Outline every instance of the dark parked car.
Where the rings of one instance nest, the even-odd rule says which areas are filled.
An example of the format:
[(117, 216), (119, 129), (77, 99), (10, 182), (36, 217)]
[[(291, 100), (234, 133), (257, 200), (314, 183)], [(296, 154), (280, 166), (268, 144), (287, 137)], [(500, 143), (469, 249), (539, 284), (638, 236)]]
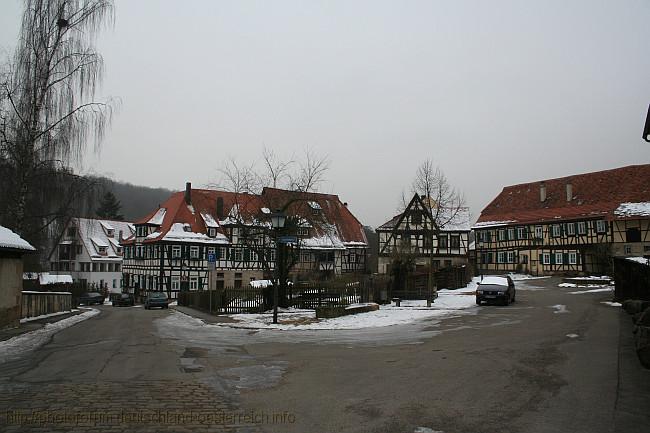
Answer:
[(133, 295), (129, 294), (123, 293), (114, 298), (112, 302), (113, 307), (120, 306), (134, 306), (134, 299)]
[(149, 292), (145, 300), (144, 309), (150, 309), (156, 307), (164, 308), (168, 308), (168, 299), (166, 294), (162, 292)]
[(94, 304), (101, 305), (104, 303), (105, 296), (97, 292), (88, 292), (84, 293), (77, 298), (77, 304), (92, 305)]
[(478, 285), (476, 292), (476, 302), (478, 306), (483, 302), (498, 302), (507, 305), (510, 303), (515, 301), (515, 284), (509, 276), (489, 276), (482, 279), (482, 280)]

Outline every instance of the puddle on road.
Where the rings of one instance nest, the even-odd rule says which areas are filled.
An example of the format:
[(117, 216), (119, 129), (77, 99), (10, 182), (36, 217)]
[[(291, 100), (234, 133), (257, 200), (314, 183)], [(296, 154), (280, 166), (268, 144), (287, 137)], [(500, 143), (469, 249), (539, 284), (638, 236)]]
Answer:
[(225, 378), (226, 382), (230, 385), (238, 389), (261, 389), (273, 387), (279, 383), (288, 366), (288, 362), (282, 361), (278, 361), (268, 364), (244, 366), (225, 369), (219, 371), (220, 375)]

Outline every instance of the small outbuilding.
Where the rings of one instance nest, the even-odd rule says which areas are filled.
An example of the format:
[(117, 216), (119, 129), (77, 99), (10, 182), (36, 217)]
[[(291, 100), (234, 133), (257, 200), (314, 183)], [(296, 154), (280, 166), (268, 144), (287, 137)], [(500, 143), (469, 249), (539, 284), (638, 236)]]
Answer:
[(0, 329), (18, 326), (21, 314), (21, 296), (23, 284), (23, 255), (35, 251), (35, 248), (15, 233), (6, 227), (0, 226)]

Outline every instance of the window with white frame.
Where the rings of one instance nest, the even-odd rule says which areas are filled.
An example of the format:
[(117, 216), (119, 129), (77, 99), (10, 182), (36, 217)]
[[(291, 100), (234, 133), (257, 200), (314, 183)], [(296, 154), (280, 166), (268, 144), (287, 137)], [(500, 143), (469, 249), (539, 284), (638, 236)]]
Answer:
[(535, 226), (535, 237), (538, 239), (543, 239), (543, 226)]
[(573, 223), (568, 223), (566, 227), (567, 227), (566, 232), (567, 230), (567, 235), (574, 236), (575, 236), (576, 233), (575, 228), (575, 224)]
[(216, 228), (209, 228), (208, 231), (208, 236), (211, 237), (216, 237), (217, 232)]
[(238, 261), (242, 261), (243, 259), (243, 254), (241, 249), (237, 248), (235, 248), (234, 251), (234, 259), (232, 260)]
[(191, 246), (190, 249), (190, 258), (193, 259), (198, 259), (199, 257), (199, 247), (197, 246)]
[(497, 255), (497, 263), (505, 263), (506, 259), (506, 253), (502, 251), (499, 251)]
[(561, 227), (559, 224), (556, 224), (552, 225), (552, 236), (555, 237), (560, 237), (561, 235)]
[(578, 235), (585, 235), (587, 232), (586, 222), (582, 221), (581, 221), (577, 223), (577, 231)]
[(507, 239), (510, 240), (514, 240), (515, 238), (515, 228), (508, 228), (507, 231)]
[(508, 263), (514, 263), (515, 261), (515, 255), (514, 251), (508, 251), (507, 253), (507, 257)]
[(215, 247), (207, 247), (207, 252), (208, 256), (210, 254), (215, 254)]
[(632, 252), (632, 246), (630, 245), (624, 245), (624, 254), (631, 254)]
[(563, 253), (555, 253), (555, 263), (558, 264), (563, 264)]
[(606, 226), (606, 222), (603, 220), (599, 220), (597, 221), (596, 222), (596, 229), (597, 233), (605, 233), (607, 230)]
[(219, 256), (218, 258), (222, 260), (226, 260), (227, 258), (227, 248), (225, 247), (220, 247), (219, 250)]
[(171, 290), (180, 290), (180, 276), (172, 276), (171, 279)]
[(143, 254), (143, 247), (139, 245), (137, 246), (136, 247), (136, 258), (142, 258)]
[(503, 241), (506, 240), (506, 230), (504, 229), (499, 229), (498, 232), (498, 239), (499, 241)]
[(550, 264), (550, 254), (548, 253), (543, 253), (542, 256), (542, 263), (546, 265)]
[(303, 251), (301, 254), (301, 260), (303, 263), (307, 263), (311, 262), (311, 253), (307, 251)]
[(191, 277), (190, 280), (190, 290), (198, 290), (198, 277)]
[(517, 238), (520, 239), (525, 239), (527, 238), (526, 234), (527, 234), (525, 227), (517, 227)]
[(357, 260), (356, 253), (352, 252), (349, 255), (349, 263), (356, 263)]
[(307, 227), (299, 227), (298, 230), (298, 236), (308, 236), (309, 234), (309, 228)]
[(181, 256), (181, 246), (177, 245), (173, 245), (175, 246), (172, 246), (172, 258), (180, 258)]
[(577, 262), (577, 253), (575, 252), (569, 252), (568, 257), (569, 264), (576, 264)]

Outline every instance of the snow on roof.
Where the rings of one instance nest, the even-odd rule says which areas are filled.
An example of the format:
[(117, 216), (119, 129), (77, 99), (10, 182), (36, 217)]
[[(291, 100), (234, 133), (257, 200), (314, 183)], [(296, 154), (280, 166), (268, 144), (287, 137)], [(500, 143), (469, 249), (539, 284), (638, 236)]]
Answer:
[[(114, 221), (109, 221), (85, 218), (75, 218), (72, 223), (78, 224), (79, 230), (78, 230), (80, 239), (92, 260), (120, 259), (123, 257), (118, 254), (119, 243), (120, 239), (116, 237), (118, 232), (122, 232), (123, 239), (131, 236), (135, 228), (130, 222)], [(108, 224), (114, 231), (114, 237), (108, 237), (104, 229)], [(101, 255), (99, 252), (99, 247), (107, 247), (106, 255)], [(59, 243), (67, 241), (66, 238)]]
[(228, 244), (229, 242), (226, 236), (218, 232), (216, 238), (212, 238), (203, 233), (197, 233), (185, 230), (186, 224), (182, 223), (174, 223), (162, 239), (164, 241), (184, 242), (195, 243), (218, 244)]
[(462, 207), (455, 209), (445, 209), (443, 211), (438, 219), (443, 222), (440, 228), (443, 231), (471, 231), (470, 216), (470, 208)]
[(72, 284), (73, 280), (71, 275), (55, 275), (47, 273), (48, 272), (44, 272), (39, 274), (39, 284), (42, 285), (65, 284)]
[(262, 207), (261, 210), (262, 213), (267, 214), (271, 214), (271, 210), (270, 209), (266, 207)]
[(494, 276), (487, 276), (489, 277), (484, 277), (482, 281), (479, 282), (480, 285), (502, 285), (506, 286), (508, 285), (508, 281), (506, 277)]
[(317, 210), (321, 210), (322, 208), (318, 202), (314, 201), (308, 201), (308, 204), (312, 209)]
[(98, 237), (91, 237), (91, 241), (98, 247), (103, 247), (108, 248), (109, 245), (102, 239)]
[(102, 227), (108, 231), (113, 230), (114, 230), (114, 227), (107, 222), (105, 221), (100, 220), (99, 223)]
[(472, 226), (472, 229), (485, 228), (494, 227), (505, 226), (511, 223), (515, 223), (517, 221), (511, 220), (508, 220), (504, 221), (492, 221), (478, 222)]
[(302, 239), (301, 247), (309, 249), (345, 249), (345, 246), (340, 240), (337, 236), (323, 235), (323, 236), (307, 238)]
[(211, 228), (217, 228), (220, 226), (219, 225), (215, 219), (210, 214), (201, 212), (201, 215), (206, 225), (206, 227)]
[(631, 202), (626, 202), (620, 204), (616, 210), (615, 208), (614, 214), (621, 217), (640, 216), (650, 216), (650, 202), (639, 202), (635, 203)]
[(157, 212), (147, 221), (147, 224), (160, 225), (164, 224), (163, 223), (166, 212), (166, 208), (159, 208)]
[(33, 251), (36, 249), (22, 238), (11, 230), (5, 227), (0, 226), (0, 248), (5, 249), (14, 249), (28, 251)]

